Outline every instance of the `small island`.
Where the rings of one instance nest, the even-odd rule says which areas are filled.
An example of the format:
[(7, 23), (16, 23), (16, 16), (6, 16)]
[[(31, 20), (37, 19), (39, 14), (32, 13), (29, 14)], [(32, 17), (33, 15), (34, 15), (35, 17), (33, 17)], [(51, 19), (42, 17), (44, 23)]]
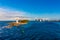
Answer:
[(16, 20), (16, 22), (12, 22), (8, 24), (10, 25), (6, 26), (6, 28), (10, 28), (14, 26), (18, 27), (19, 25), (23, 25), (28, 23), (28, 20)]

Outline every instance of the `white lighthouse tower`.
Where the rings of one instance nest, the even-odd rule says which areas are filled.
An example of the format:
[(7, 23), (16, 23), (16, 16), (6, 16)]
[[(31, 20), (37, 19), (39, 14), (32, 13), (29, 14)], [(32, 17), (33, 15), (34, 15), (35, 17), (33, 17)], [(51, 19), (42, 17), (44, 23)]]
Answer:
[(19, 19), (17, 16), (16, 21), (17, 24), (19, 20)]

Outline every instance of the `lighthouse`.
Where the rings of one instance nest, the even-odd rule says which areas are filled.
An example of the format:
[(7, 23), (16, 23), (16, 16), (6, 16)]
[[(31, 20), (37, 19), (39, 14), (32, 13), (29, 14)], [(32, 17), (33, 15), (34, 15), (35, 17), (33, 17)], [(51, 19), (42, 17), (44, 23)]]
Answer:
[(16, 23), (18, 23), (19, 19), (20, 18), (16, 18)]

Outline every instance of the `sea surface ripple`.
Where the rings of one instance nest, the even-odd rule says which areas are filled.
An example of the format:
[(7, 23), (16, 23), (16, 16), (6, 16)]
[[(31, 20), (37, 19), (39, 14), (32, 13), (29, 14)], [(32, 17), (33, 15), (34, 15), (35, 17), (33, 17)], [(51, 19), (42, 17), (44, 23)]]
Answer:
[[(11, 28), (6, 28), (4, 27), (10, 25), (8, 23), (12, 21), (0, 21), (0, 40), (60, 40), (60, 22), (46, 22), (32, 21), (28, 22), (28, 24), (21, 25), (17, 27), (15, 26)], [(23, 33), (23, 31), (24, 31), (24, 32)]]

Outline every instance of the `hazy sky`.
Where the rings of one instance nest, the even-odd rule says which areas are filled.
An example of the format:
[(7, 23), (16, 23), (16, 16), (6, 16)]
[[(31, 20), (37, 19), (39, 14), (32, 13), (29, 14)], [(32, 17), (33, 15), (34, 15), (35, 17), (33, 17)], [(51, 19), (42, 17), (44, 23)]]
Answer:
[(42, 18), (40, 17), (49, 18), (55, 18), (60, 19), (60, 0), (0, 0), (0, 16), (5, 16), (9, 15), (10, 17), (10, 15), (17, 16), (15, 15), (20, 16), (24, 16), (34, 17), (38, 17)]

